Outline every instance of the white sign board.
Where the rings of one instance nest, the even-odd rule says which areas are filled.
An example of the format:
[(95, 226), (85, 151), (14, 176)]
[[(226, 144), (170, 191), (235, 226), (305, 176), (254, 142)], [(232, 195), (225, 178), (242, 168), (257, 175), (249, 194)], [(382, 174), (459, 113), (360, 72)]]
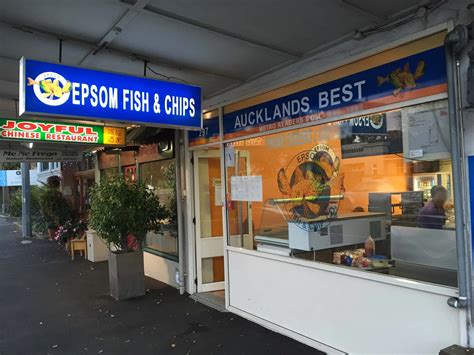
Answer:
[(15, 162), (47, 162), (70, 161), (76, 161), (81, 160), (82, 156), (81, 151), (66, 151), (68, 150), (60, 151), (45, 150), (31, 149), (0, 149), (0, 163)]
[(231, 201), (253, 201), (260, 202), (263, 200), (262, 185), (262, 176), (231, 176)]
[(223, 204), (223, 199), (222, 188), (221, 179), (213, 178), (212, 180), (212, 184), (214, 188), (214, 202), (215, 206), (222, 206)]
[(448, 111), (443, 102), (438, 103), (430, 103), (404, 109), (404, 124), (403, 135), (404, 152), (409, 152), (408, 158), (414, 159), (417, 158), (423, 158), (423, 160), (429, 160), (450, 159), (450, 128), (449, 124)]
[[(21, 186), (22, 184), (21, 170), (0, 170), (0, 186)], [(37, 170), (30, 170), (30, 185), (38, 185), (37, 172)]]

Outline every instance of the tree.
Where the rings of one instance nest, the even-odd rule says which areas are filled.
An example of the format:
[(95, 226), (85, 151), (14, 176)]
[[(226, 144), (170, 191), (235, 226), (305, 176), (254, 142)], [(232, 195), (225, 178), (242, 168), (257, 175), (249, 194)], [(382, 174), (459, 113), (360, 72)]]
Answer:
[(168, 213), (166, 208), (160, 204), (159, 199), (144, 183), (128, 181), (122, 176), (113, 177), (94, 186), (91, 190), (91, 205), (89, 213), (89, 226), (96, 230), (99, 236), (105, 240), (109, 246), (114, 245), (119, 251), (128, 252), (133, 250), (128, 241), (128, 236), (133, 235), (140, 245), (145, 238), (148, 231), (159, 231), (162, 220), (168, 217)]

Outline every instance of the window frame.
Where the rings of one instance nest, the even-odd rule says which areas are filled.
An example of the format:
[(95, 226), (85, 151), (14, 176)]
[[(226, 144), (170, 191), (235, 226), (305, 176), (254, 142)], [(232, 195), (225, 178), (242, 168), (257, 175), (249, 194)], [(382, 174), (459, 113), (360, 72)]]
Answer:
[[(405, 101), (368, 110), (354, 112), (344, 115), (323, 119), (319, 121), (306, 123), (278, 129), (226, 139), (221, 136), (220, 146), (224, 153), (228, 143), (243, 141), (280, 133), (293, 131), (305, 128), (311, 128), (341, 121), (356, 117), (365, 116), (395, 110), (401, 110), (420, 105), (440, 102), (445, 100), (447, 105), (447, 92), (427, 97)], [(327, 266), (331, 271), (338, 272), (346, 267), (323, 262), (270, 254), (263, 252), (230, 245), (229, 216), (229, 209), (227, 205), (225, 207), (225, 247), (226, 251), (238, 252), (251, 255), (257, 255), (261, 257), (280, 260), (295, 264), (294, 260), (297, 260), (296, 264), (300, 264), (305, 266), (319, 269), (319, 265)], [(375, 275), (383, 279), (403, 281), (403, 283), (433, 286), (433, 287), (454, 290), (458, 290), (459, 285), (453, 286), (410, 278), (404, 276), (386, 275)], [(371, 276), (377, 274), (370, 272), (361, 272), (366, 270), (355, 268), (351, 268), (351, 276), (354, 272), (358, 277), (374, 280)], [(229, 193), (227, 166), (224, 158), (223, 165), (223, 177), (225, 194)], [(461, 211), (454, 210), (454, 217), (458, 216)], [(393, 282), (376, 280), (387, 283)], [(452, 167), (452, 157), (450, 157)], [(417, 290), (421, 287), (415, 287)], [(222, 123), (223, 117), (220, 118)], [(458, 273), (457, 267), (455, 272)]]
[[(179, 262), (179, 238), (177, 235), (176, 242), (176, 255), (151, 247), (146, 245), (142, 246), (142, 251), (150, 253), (154, 255), (159, 256), (171, 261), (175, 262)], [(176, 159), (173, 152), (173, 157), (166, 158), (155, 160), (140, 162), (138, 164), (138, 168), (137, 173), (138, 177), (137, 181), (142, 183), (146, 181), (143, 180), (144, 175), (143, 172), (143, 165), (161, 162), (172, 161), (176, 164)], [(175, 188), (175, 190), (176, 197), (179, 194)], [(176, 168), (175, 170), (175, 179), (176, 177)]]

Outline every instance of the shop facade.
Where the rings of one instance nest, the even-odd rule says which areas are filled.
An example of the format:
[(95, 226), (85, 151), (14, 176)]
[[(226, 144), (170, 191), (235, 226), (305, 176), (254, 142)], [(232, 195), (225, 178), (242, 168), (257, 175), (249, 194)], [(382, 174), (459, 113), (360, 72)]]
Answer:
[(453, 116), (452, 84), (444, 41), (454, 22), (442, 22), (401, 38), (392, 35), (391, 40), (353, 56), (336, 55), (332, 64), (310, 75), (300, 75), (293, 81), (264, 85), (261, 89), (225, 97), (203, 114), (203, 130), (188, 133), (173, 131), (152, 143), (130, 143), (128, 149), (99, 152), (97, 167), (101, 178), (122, 174), (129, 179), (142, 181), (149, 185), (175, 214), (163, 231), (148, 234), (144, 248), (145, 274), (190, 294), (200, 301), (229, 311), (328, 353), (402, 353), (433, 354), (452, 344), (470, 345), (471, 333), (470, 277), (471, 252), (467, 155), (474, 153), (470, 139), (474, 125), (466, 124), (461, 130)]
[[(202, 302), (226, 310), (330, 354), (434, 354), (453, 344), (474, 347), (472, 285), (472, 212), (474, 168), (473, 52), (467, 53), (474, 36), (473, 25), (460, 29), (455, 25), (471, 21), (473, 5), (466, 1), (454, 0), (433, 5), (429, 12), (421, 3), (405, 17), (380, 18), (380, 25), (363, 29), (285, 63), (203, 100), (199, 87), (22, 59), (20, 63), (19, 116), (31, 114), (119, 122), (128, 128), (126, 145), (113, 133), (109, 146), (93, 154), (96, 161), (70, 176), (67, 182), (81, 212), (88, 210), (88, 188), (98, 181), (120, 175), (131, 181), (141, 181), (154, 191), (170, 213), (161, 230), (148, 233), (143, 247), (145, 274), (175, 287)], [(38, 82), (55, 78), (54, 87)], [(144, 60), (144, 76), (149, 68)]]
[(178, 262), (178, 245), (176, 175), (176, 154), (179, 154), (179, 145), (175, 145), (175, 134), (174, 130), (158, 129), (159, 133), (151, 138), (139, 139), (129, 143), (128, 149), (110, 149), (97, 152), (97, 180), (106, 179), (122, 174), (127, 180), (143, 182), (159, 196), (160, 202), (170, 211), (170, 218), (163, 222), (163, 229), (158, 232), (149, 232), (146, 237), (144, 246), (145, 270), (146, 275), (177, 287), (179, 286), (176, 280), (176, 271), (179, 267)]
[[(193, 294), (222, 298), (227, 310), (329, 353), (435, 353), (451, 344), (467, 345), (470, 319), (469, 308), (452, 308), (447, 302), (463, 300), (458, 281), (459, 249), (471, 244), (458, 245), (456, 227), (460, 212), (455, 207), (456, 172), (453, 168), (448, 101), (448, 83), (444, 41), (451, 24), (446, 23), (409, 38), (393, 42), (380, 50), (299, 81), (209, 110), (204, 114), (203, 131), (186, 134), (181, 195), (185, 235), (184, 246), (177, 265), (168, 266), (168, 281), (176, 271), (176, 278), (168, 282)], [(443, 211), (435, 216), (425, 206), (438, 199), (442, 199)], [(155, 269), (167, 258), (158, 257), (150, 269)], [(185, 272), (179, 274), (179, 263)]]

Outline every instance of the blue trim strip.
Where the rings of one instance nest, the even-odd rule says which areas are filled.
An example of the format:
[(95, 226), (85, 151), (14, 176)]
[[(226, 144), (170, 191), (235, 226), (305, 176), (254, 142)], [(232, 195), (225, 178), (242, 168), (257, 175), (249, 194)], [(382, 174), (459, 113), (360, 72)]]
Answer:
[(446, 83), (446, 63), (444, 46), (441, 46), (384, 64), (310, 88), (233, 112), (224, 115), (224, 135), (239, 133), (243, 135), (250, 133), (258, 133), (254, 129), (290, 119), (294, 119), (309, 115), (320, 115), (324, 118), (326, 113), (337, 109), (346, 108), (387, 97), (396, 97), (412, 90), (427, 88)]

